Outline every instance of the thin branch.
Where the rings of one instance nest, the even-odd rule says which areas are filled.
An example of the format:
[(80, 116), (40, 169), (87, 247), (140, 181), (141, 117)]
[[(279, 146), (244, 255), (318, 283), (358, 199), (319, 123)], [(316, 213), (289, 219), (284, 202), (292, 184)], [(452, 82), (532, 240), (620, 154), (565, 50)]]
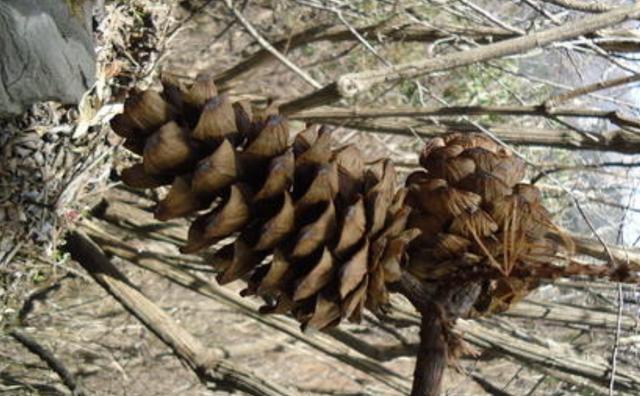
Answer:
[(640, 128), (640, 120), (619, 113), (615, 111), (609, 111), (592, 108), (577, 108), (573, 107), (551, 108), (544, 105), (532, 106), (522, 106), (506, 105), (504, 106), (446, 106), (428, 107), (392, 106), (381, 108), (322, 108), (304, 111), (290, 115), (289, 119), (298, 119), (310, 121), (321, 122), (325, 119), (382, 118), (391, 117), (410, 117), (484, 115), (542, 116), (547, 117), (564, 116), (586, 118), (599, 118), (608, 120), (622, 127), (627, 126)]
[[(587, 150), (612, 151), (631, 154), (640, 152), (640, 135), (631, 133), (620, 129), (589, 136), (567, 129), (545, 129), (512, 125), (505, 125), (501, 126), (485, 126), (504, 142), (514, 144), (553, 147), (571, 150)], [(324, 119), (323, 123), (330, 125), (336, 125), (365, 131), (394, 134), (413, 137), (417, 134), (422, 137), (429, 138), (452, 132), (477, 132), (478, 128), (473, 125), (459, 123), (446, 125), (419, 125), (398, 120), (393, 122), (382, 120), (374, 122), (360, 121), (348, 121)]]
[(640, 162), (631, 162), (609, 161), (611, 162), (592, 163), (588, 164), (572, 165), (551, 167), (543, 170), (535, 176), (531, 178), (531, 184), (535, 184), (539, 180), (547, 175), (560, 172), (571, 171), (581, 171), (591, 169), (598, 169), (606, 167), (614, 167), (631, 168), (640, 167)]
[(303, 79), (306, 82), (313, 87), (317, 89), (321, 88), (323, 86), (315, 80), (307, 73), (301, 69), (287, 58), (267, 41), (244, 16), (243, 14), (234, 7), (232, 0), (225, 0), (225, 3), (234, 15), (252, 37), (263, 47), (268, 51), (288, 68)]
[(619, 347), (622, 320), (624, 303), (622, 287), (618, 283), (618, 311), (617, 316), (618, 316), (615, 334), (615, 338), (611, 360), (611, 371), (609, 387), (609, 395), (612, 396), (614, 395), (616, 373), (617, 367), (617, 359)]
[(542, 0), (545, 2), (553, 4), (561, 7), (578, 11), (593, 13), (600, 13), (609, 11), (613, 9), (613, 6), (605, 4), (599, 1), (591, 3), (589, 2), (578, 0)]
[(573, 89), (550, 98), (545, 101), (545, 106), (548, 108), (552, 108), (564, 102), (578, 97), (614, 87), (628, 84), (633, 82), (640, 81), (640, 74), (633, 74), (628, 76), (602, 81), (596, 83)]
[(514, 27), (496, 17), (486, 10), (480, 7), (474, 3), (468, 0), (461, 0), (461, 3), (466, 5), (478, 13), (497, 26), (509, 31), (518, 35), (523, 35), (526, 33), (522, 30)]
[(76, 396), (81, 396), (85, 394), (78, 386), (75, 376), (70, 372), (60, 360), (56, 358), (53, 354), (34, 339), (25, 333), (16, 329), (12, 329), (9, 333), (10, 336), (20, 343), (31, 352), (36, 355), (47, 364), (47, 366), (57, 374), (68, 389)]
[(268, 395), (273, 396), (283, 396), (291, 394), (279, 386), (235, 366), (220, 358), (221, 352), (209, 349), (204, 346), (190, 334), (175, 323), (171, 317), (130, 284), (126, 278), (109, 260), (98, 246), (85, 234), (80, 231), (73, 231), (68, 234), (66, 248), (71, 255), (94, 279), (101, 286), (174, 351), (177, 356), (185, 361), (203, 383), (210, 389), (240, 390), (256, 396)]
[[(440, 29), (434, 28), (427, 28), (410, 23), (390, 26), (379, 23), (365, 26), (352, 28), (363, 38), (374, 37), (380, 37), (386, 40), (408, 42), (432, 42), (455, 35), (462, 35), (470, 37), (480, 43), (489, 43), (514, 37), (513, 33), (499, 29), (480, 26), (472, 28), (449, 26)], [(317, 24), (295, 33), (278, 38), (273, 40), (272, 47), (280, 51), (286, 49), (290, 51), (304, 45), (324, 41), (335, 42), (358, 41), (349, 27), (327, 23), (325, 24)], [(263, 48), (229, 69), (216, 75), (214, 79), (217, 85), (224, 85), (273, 58), (271, 52)]]

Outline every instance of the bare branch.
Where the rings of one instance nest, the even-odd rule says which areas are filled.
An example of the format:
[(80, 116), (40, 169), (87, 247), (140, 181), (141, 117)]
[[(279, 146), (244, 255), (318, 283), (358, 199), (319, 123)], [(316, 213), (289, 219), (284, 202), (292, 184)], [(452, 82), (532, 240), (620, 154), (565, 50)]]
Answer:
[(597, 118), (606, 119), (622, 127), (627, 126), (640, 128), (640, 120), (630, 116), (623, 115), (618, 112), (586, 108), (550, 108), (544, 105), (532, 106), (510, 106), (455, 106), (425, 107), (421, 108), (406, 106), (390, 106), (382, 108), (322, 108), (304, 111), (290, 115), (289, 119), (298, 119), (315, 122), (321, 122), (325, 119), (381, 118), (392, 117), (418, 117), (441, 116), (488, 115), (538, 116), (549, 117), (562, 116), (588, 118)]
[(598, 91), (623, 85), (640, 80), (640, 73), (619, 78), (602, 81), (582, 87), (576, 88), (550, 98), (545, 101), (545, 106), (548, 108), (552, 108), (562, 103), (572, 99)]
[(238, 20), (245, 28), (258, 42), (262, 46), (287, 67), (299, 76), (310, 85), (315, 88), (321, 88), (321, 84), (316, 81), (307, 73), (301, 69), (287, 58), (275, 48), (265, 39), (260, 34), (250, 22), (246, 19), (242, 13), (235, 8), (231, 0), (225, 0), (225, 4), (233, 13)]
[(31, 352), (36, 355), (46, 363), (49, 368), (55, 372), (61, 379), (67, 388), (76, 396), (81, 396), (85, 394), (78, 385), (74, 375), (69, 371), (61, 361), (34, 339), (25, 333), (16, 329), (12, 329), (8, 334), (20, 343)]
[(603, 4), (600, 1), (592, 3), (580, 0), (542, 0), (544, 1), (561, 7), (578, 11), (593, 13), (600, 13), (610, 11), (613, 7), (609, 5)]
[[(504, 142), (515, 144), (553, 147), (571, 150), (587, 150), (612, 151), (631, 154), (640, 152), (640, 135), (628, 132), (620, 129), (609, 131), (595, 135), (587, 135), (568, 129), (545, 129), (512, 125), (504, 125), (496, 126), (490, 125), (483, 127), (489, 130)], [(394, 122), (380, 120), (375, 122), (359, 121), (346, 121), (326, 119), (322, 122), (329, 125), (335, 125), (372, 132), (386, 133), (413, 137), (417, 135), (429, 138), (452, 132), (479, 131), (474, 125), (460, 123), (443, 125), (422, 125), (414, 123), (409, 123), (398, 120)]]
[(249, 394), (259, 396), (263, 395), (280, 396), (291, 395), (288, 391), (266, 380), (234, 366), (220, 358), (220, 354), (203, 346), (199, 341), (179, 326), (163, 311), (132, 286), (125, 276), (117, 270), (100, 249), (90, 238), (80, 231), (72, 231), (67, 238), (67, 249), (73, 258), (81, 264), (97, 282), (101, 286), (174, 351), (178, 357), (185, 361), (203, 383), (212, 389), (218, 389), (241, 390)]

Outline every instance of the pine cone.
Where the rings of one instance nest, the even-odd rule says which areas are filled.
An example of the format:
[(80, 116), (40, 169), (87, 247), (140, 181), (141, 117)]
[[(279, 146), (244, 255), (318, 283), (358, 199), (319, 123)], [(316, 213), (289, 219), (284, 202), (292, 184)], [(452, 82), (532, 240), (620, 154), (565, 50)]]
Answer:
[(291, 312), (303, 325), (321, 329), (336, 325), (343, 319), (359, 320), (364, 306), (376, 312), (388, 304), (387, 285), (399, 279), (407, 245), (418, 234), (416, 229), (405, 229), (411, 209), (403, 204), (407, 189), (396, 190), (396, 175), (390, 160), (383, 160), (367, 165), (357, 147), (348, 146), (332, 150), (331, 134), (316, 126), (309, 126), (291, 139), (287, 122), (272, 109), (255, 111), (245, 103), (232, 103), (226, 95), (219, 95), (212, 80), (202, 75), (189, 88), (168, 80), (163, 82), (163, 92), (147, 91), (134, 93), (126, 100), (124, 112), (111, 120), (114, 131), (126, 139), (125, 147), (142, 156), (143, 162), (123, 171), (122, 178), (128, 186), (144, 188), (172, 185), (157, 207), (154, 215), (160, 220), (194, 216), (183, 253), (195, 253), (231, 236), (237, 239), (215, 252), (213, 265), (219, 270), (218, 283), (225, 284), (241, 278), (248, 280), (244, 295), (258, 294), (275, 303), (262, 308), (263, 312)]
[(474, 306), (473, 315), (502, 312), (521, 299), (537, 286), (539, 277), (551, 278), (561, 275), (567, 269), (552, 265), (557, 253), (562, 246), (548, 235), (557, 231), (541, 201), (541, 195), (535, 186), (520, 183), (525, 171), (524, 163), (485, 135), (470, 133), (456, 133), (432, 139), (423, 150), (419, 161), (425, 170), (415, 172), (408, 177), (406, 184), (409, 189), (407, 204), (413, 208), (407, 226), (421, 229), (421, 235), (412, 242), (409, 251), (410, 261), (407, 267), (410, 272), (423, 281), (444, 289), (471, 282), (482, 282), (482, 291)]

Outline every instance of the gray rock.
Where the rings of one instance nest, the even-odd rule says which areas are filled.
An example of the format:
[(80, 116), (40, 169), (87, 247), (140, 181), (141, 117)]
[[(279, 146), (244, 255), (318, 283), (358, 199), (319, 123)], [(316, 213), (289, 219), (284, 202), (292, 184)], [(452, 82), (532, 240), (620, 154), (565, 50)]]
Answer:
[(0, 117), (20, 113), (34, 103), (42, 101), (53, 100), (68, 104), (77, 103), (83, 94), (95, 81), (95, 54), (91, 28), (91, 11), (93, 1), (85, 0), (0, 0)]

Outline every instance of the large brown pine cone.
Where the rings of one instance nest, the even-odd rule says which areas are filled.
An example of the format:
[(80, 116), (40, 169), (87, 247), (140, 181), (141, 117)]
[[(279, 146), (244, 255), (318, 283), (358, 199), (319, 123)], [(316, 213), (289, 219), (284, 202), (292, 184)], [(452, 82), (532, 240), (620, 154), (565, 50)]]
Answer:
[(405, 229), (410, 208), (404, 205), (406, 189), (396, 190), (396, 175), (390, 160), (384, 160), (366, 165), (361, 153), (353, 145), (332, 150), (330, 134), (315, 126), (310, 126), (291, 138), (287, 121), (270, 110), (254, 111), (245, 103), (231, 103), (227, 96), (219, 95), (211, 79), (201, 76), (189, 87), (165, 80), (163, 93), (150, 90), (132, 94), (125, 103), (124, 113), (113, 119), (112, 126), (115, 132), (126, 138), (125, 147), (142, 156), (142, 162), (122, 172), (122, 180), (132, 187), (147, 188), (171, 185), (169, 191), (156, 208), (155, 216), (160, 220), (194, 216), (183, 253), (193, 253), (230, 237), (237, 238), (217, 251), (213, 265), (221, 271), (217, 279), (222, 285), (244, 277), (249, 285), (243, 293), (263, 295), (275, 303), (262, 308), (266, 312), (291, 312), (303, 325), (320, 329), (336, 325), (342, 319), (359, 320), (363, 307), (378, 311), (388, 303), (387, 284), (399, 280), (405, 247), (417, 234), (417, 230)]

